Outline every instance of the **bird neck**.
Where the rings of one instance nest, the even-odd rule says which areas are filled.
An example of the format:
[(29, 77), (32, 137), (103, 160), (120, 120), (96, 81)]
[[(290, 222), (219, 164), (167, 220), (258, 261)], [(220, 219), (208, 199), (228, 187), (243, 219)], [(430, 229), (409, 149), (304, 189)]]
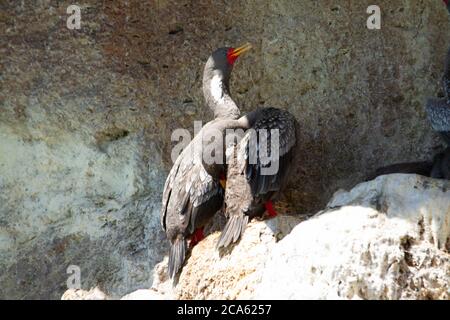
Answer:
[(241, 129), (246, 130), (252, 128), (255, 123), (261, 110), (257, 109), (239, 118), (222, 118), (224, 119), (219, 118), (214, 121), (214, 128), (219, 131), (224, 133), (228, 129)]
[(229, 79), (225, 77), (219, 73), (216, 73), (212, 75), (204, 75), (203, 86), (203, 90), (207, 105), (213, 112), (215, 118), (226, 118), (237, 119), (240, 115), (240, 111), (236, 104), (231, 97), (229, 91)]

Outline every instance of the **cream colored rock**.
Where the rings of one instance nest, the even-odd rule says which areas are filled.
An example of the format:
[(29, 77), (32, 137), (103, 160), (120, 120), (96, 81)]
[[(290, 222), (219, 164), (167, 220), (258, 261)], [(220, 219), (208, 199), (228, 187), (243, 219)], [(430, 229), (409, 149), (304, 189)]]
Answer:
[(88, 291), (80, 289), (69, 289), (65, 291), (61, 298), (61, 300), (105, 300), (109, 299), (109, 297), (97, 287), (93, 288)]
[(167, 259), (161, 263), (157, 265), (153, 281), (154, 290), (177, 299), (249, 299), (253, 297), (255, 288), (260, 281), (262, 269), (269, 254), (279, 238), (283, 237), (289, 233), (296, 224), (303, 220), (299, 217), (280, 216), (267, 221), (254, 221), (249, 224), (241, 241), (235, 246), (220, 252), (216, 250), (216, 243), (220, 234), (219, 232), (215, 232), (203, 240), (194, 247), (174, 287), (167, 277)]
[(349, 192), (339, 191), (330, 202), (327, 210), (300, 224), (286, 237), (274, 246), (266, 265), (261, 282), (256, 290), (255, 298), (262, 299), (450, 299), (450, 182), (426, 178), (414, 175), (389, 175), (379, 177), (373, 181), (359, 184)]
[(450, 182), (413, 175), (397, 175), (380, 176), (372, 181), (359, 184), (350, 191), (338, 191), (325, 209), (303, 223), (302, 217), (280, 216), (267, 221), (254, 221), (250, 223), (241, 241), (226, 252), (217, 252), (215, 246), (219, 233), (215, 232), (194, 247), (174, 287), (167, 276), (167, 258), (155, 266), (152, 289), (140, 290), (123, 298), (130, 299), (339, 299), (450, 299)]
[(140, 289), (128, 294), (121, 298), (121, 300), (164, 300), (164, 297), (156, 291), (151, 289)]

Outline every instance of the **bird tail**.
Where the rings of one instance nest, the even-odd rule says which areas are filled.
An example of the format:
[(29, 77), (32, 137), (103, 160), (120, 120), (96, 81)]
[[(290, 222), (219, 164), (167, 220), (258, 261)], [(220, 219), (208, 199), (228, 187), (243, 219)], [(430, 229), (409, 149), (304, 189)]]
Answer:
[(249, 216), (242, 214), (237, 215), (232, 215), (225, 226), (223, 230), (217, 243), (217, 248), (226, 247), (230, 244), (236, 242), (240, 237), (243, 233), (245, 229), (248, 222)]
[(171, 244), (170, 253), (169, 252), (168, 272), (170, 277), (172, 280), (175, 276), (181, 269), (184, 263), (186, 252), (187, 242), (185, 238), (181, 236), (182, 237), (177, 237), (177, 238), (173, 244)]

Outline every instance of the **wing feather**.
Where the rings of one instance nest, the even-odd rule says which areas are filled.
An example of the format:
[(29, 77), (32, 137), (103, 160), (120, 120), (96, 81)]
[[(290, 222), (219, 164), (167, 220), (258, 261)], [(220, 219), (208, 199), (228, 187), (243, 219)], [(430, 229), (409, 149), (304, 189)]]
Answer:
[(223, 202), (223, 191), (219, 183), (208, 174), (200, 161), (194, 161), (195, 155), (192, 151), (192, 142), (180, 155), (176, 161), (166, 180), (162, 201), (161, 218), (161, 224), (170, 238), (179, 233), (186, 235), (193, 233), (197, 227), (205, 222), (220, 209)]
[[(243, 157), (246, 158), (246, 177), (250, 184), (253, 194), (256, 196), (262, 195), (272, 191), (278, 191), (282, 189), (287, 179), (291, 160), (292, 162), (294, 148), (296, 144), (296, 120), (289, 112), (273, 108), (262, 109), (261, 114), (253, 127), (257, 133), (257, 139), (248, 139), (243, 141), (246, 145), (245, 149), (246, 155)], [(263, 160), (261, 156), (264, 153), (270, 157), (273, 153), (276, 145), (272, 145), (272, 130), (278, 130), (279, 134), (279, 157), (268, 162)], [(272, 165), (278, 166), (278, 170), (274, 174), (266, 175), (263, 171)], [(262, 128), (267, 131), (267, 141), (261, 140), (259, 132)], [(256, 163), (250, 163), (252, 148), (256, 151)]]
[[(243, 233), (249, 220), (255, 216), (262, 215), (265, 210), (265, 202), (274, 198), (286, 185), (293, 162), (297, 140), (297, 124), (295, 119), (288, 111), (272, 108), (266, 108), (259, 111), (252, 129), (248, 131), (234, 149), (227, 171), (227, 182), (225, 194), (226, 210), (225, 214), (228, 219), (227, 223), (220, 236), (217, 244), (218, 248), (225, 247), (237, 241)], [(272, 157), (276, 145), (271, 144), (271, 132), (274, 128), (279, 130), (279, 159)], [(278, 171), (270, 175), (264, 174), (263, 170), (274, 164), (278, 166)], [(267, 142), (259, 139), (261, 129), (265, 129), (267, 133)], [(268, 151), (264, 153), (270, 157), (270, 161), (261, 157), (262, 151)]]
[(426, 104), (426, 109), (430, 123), (435, 131), (442, 132), (450, 131), (450, 106), (445, 99), (429, 99)]

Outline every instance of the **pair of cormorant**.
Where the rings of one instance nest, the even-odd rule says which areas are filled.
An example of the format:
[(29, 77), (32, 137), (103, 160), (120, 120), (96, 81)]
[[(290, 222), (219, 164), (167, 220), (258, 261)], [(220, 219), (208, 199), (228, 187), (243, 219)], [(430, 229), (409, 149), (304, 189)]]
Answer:
[[(217, 247), (226, 247), (240, 238), (249, 220), (256, 216), (261, 216), (266, 211), (271, 215), (275, 214), (272, 203), (287, 184), (296, 157), (295, 152), (298, 139), (298, 125), (295, 119), (289, 112), (274, 108), (262, 108), (240, 117), (240, 110), (230, 95), (229, 82), (234, 63), (238, 57), (249, 49), (249, 44), (236, 49), (227, 47), (218, 49), (210, 56), (204, 69), (203, 80), (203, 90), (207, 105), (214, 111), (214, 119), (206, 124), (177, 158), (167, 178), (164, 188), (161, 215), (161, 224), (171, 243), (168, 270), (171, 279), (179, 272), (183, 265), (187, 252), (187, 241), (191, 237), (191, 245), (202, 238), (202, 229), (223, 206), (228, 220), (217, 243)], [(450, 145), (450, 49), (447, 56), (443, 82), (445, 97), (441, 99), (429, 99), (426, 109), (433, 128), (441, 134)], [(398, 164), (379, 169), (377, 175), (397, 172), (421, 174), (438, 178), (450, 178), (450, 147), (429, 162)], [(247, 129), (264, 130), (278, 129), (280, 142), (276, 151), (271, 143), (263, 144), (259, 139), (251, 140), (251, 130)], [(214, 136), (217, 131), (224, 136), (227, 129), (242, 129), (248, 131), (239, 142), (227, 145), (227, 139), (205, 140), (204, 137)], [(204, 161), (203, 150), (223, 150), (218, 156), (222, 161), (211, 163)], [(260, 156), (263, 152), (269, 154), (279, 152), (279, 156), (276, 161), (266, 162)], [(275, 164), (280, 168), (276, 173), (268, 175), (262, 173), (265, 167)], [(256, 161), (250, 162), (252, 152), (256, 154)], [(444, 1), (450, 13), (449, 0)], [(222, 181), (226, 175), (226, 186)]]
[[(240, 117), (240, 110), (230, 95), (229, 82), (234, 63), (240, 55), (250, 49), (250, 44), (235, 49), (227, 47), (215, 50), (207, 61), (203, 72), (203, 90), (206, 102), (214, 114), (214, 119), (206, 124), (177, 158), (166, 180), (162, 199), (161, 224), (171, 243), (169, 256), (168, 273), (172, 279), (182, 268), (187, 252), (188, 238), (193, 243), (202, 238), (202, 229), (223, 206), (228, 220), (217, 243), (218, 248), (225, 247), (237, 241), (244, 231), (248, 221), (254, 217), (263, 215), (266, 210), (273, 215), (272, 202), (286, 186), (294, 161), (296, 145), (298, 137), (296, 120), (289, 112), (275, 108), (261, 108)], [(227, 139), (207, 139), (218, 132), (224, 137), (228, 129), (239, 129), (246, 130), (243, 136), (238, 142), (234, 140), (227, 144)], [(223, 150), (214, 156), (222, 160), (211, 163), (205, 160), (204, 150)], [(265, 143), (258, 137), (252, 140), (252, 134), (265, 130), (267, 134)], [(279, 170), (271, 174), (263, 173), (264, 169), (274, 164)], [(278, 130), (278, 144), (273, 144), (271, 138), (272, 129)], [(268, 155), (275, 154), (279, 156), (269, 160), (263, 159), (262, 154)], [(251, 162), (252, 155), (257, 156)], [(222, 180), (226, 176), (226, 185)]]

